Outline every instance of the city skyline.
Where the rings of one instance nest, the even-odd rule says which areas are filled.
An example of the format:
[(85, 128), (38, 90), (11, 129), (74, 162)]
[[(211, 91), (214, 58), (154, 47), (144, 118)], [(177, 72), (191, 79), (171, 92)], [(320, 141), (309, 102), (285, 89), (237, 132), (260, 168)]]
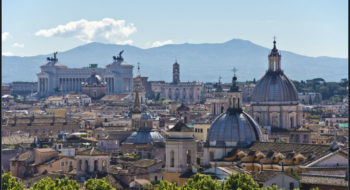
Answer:
[(273, 36), (277, 36), (278, 43), (284, 44), (282, 50), (287, 50), (295, 53), (314, 57), (323, 56), (347, 58), (348, 42), (348, 36), (347, 1), (306, 1), (295, 2), (259, 1), (252, 3), (233, 1), (220, 4), (216, 3), (201, 3), (200, 8), (197, 2), (183, 3), (179, 2), (166, 4), (155, 0), (153, 5), (143, 2), (133, 5), (128, 2), (105, 1), (100, 3), (90, 1), (84, 2), (80, 1), (68, 2), (39, 1), (35, 4), (24, 1), (3, 1), (3, 23), (2, 38), (3, 55), (28, 56), (43, 54), (48, 54), (54, 51), (64, 51), (91, 42), (98, 42), (116, 44), (129, 44), (143, 49), (161, 46), (166, 44), (201, 43), (221, 43), (235, 38), (248, 40), (265, 47), (270, 47)]

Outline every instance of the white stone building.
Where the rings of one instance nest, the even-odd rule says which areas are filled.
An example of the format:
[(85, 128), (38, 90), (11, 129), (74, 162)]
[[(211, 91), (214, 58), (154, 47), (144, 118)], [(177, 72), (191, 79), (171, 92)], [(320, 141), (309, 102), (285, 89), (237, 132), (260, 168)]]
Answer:
[(59, 63), (56, 56), (57, 52), (55, 52), (53, 58), (47, 57), (48, 63), (41, 66), (41, 72), (37, 74), (38, 78), (38, 93), (40, 97), (45, 97), (50, 95), (61, 94), (67, 94), (73, 91), (77, 93), (81, 93), (81, 84), (86, 81), (86, 79), (90, 77), (92, 70), (95, 70), (96, 74), (100, 75), (107, 84), (107, 94), (127, 94), (132, 93), (133, 87), (133, 66), (125, 62), (121, 56), (122, 52), (120, 52), (118, 57), (113, 56), (113, 62), (105, 67), (107, 68), (98, 68), (96, 64), (92, 64), (87, 68), (68, 68), (65, 64)]
[(185, 103), (198, 103), (204, 99), (205, 97), (205, 87), (204, 83), (200, 82), (180, 82), (180, 74), (179, 65), (176, 61), (173, 65), (173, 82), (171, 83), (167, 83), (163, 81), (151, 82), (151, 87), (156, 97), (158, 93), (160, 98), (164, 98)]
[(87, 175), (95, 173), (107, 173), (110, 164), (111, 156), (103, 151), (99, 149), (95, 148), (90, 148), (76, 153), (75, 160), (76, 158), (77, 168), (76, 166), (78, 176)]
[(166, 141), (166, 159), (165, 172), (170, 173), (177, 173), (181, 174), (187, 171), (192, 171), (193, 164), (194, 166), (196, 162), (197, 149), (197, 145), (194, 139), (193, 133), (193, 129), (188, 127), (184, 123), (180, 121), (174, 127), (169, 130), (169, 135)]

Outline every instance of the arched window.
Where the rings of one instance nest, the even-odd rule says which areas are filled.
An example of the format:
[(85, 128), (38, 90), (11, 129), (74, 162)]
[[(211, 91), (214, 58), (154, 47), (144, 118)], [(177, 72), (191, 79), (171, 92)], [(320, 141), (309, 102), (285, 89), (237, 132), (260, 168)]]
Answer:
[(175, 99), (178, 100), (180, 96), (180, 92), (178, 88), (176, 88), (175, 93)]
[(224, 111), (224, 106), (222, 104), (221, 109), (221, 113), (225, 112)]
[(290, 128), (294, 128), (294, 117), (291, 117), (290, 120)]
[(278, 127), (278, 116), (274, 115), (273, 117), (272, 115), (272, 127)]
[(106, 172), (107, 171), (107, 167), (106, 160), (102, 160), (102, 171)]
[(89, 167), (88, 160), (85, 160), (85, 171), (88, 172), (89, 171)]
[(169, 88), (168, 95), (169, 99), (172, 99), (172, 92), (171, 88)]
[(82, 160), (79, 160), (78, 169), (78, 171), (81, 171), (82, 169)]
[(238, 97), (237, 102), (237, 108), (240, 108), (240, 99)]
[(174, 152), (175, 151), (171, 150), (170, 155), (170, 167), (174, 167)]
[(233, 104), (233, 108), (236, 108), (236, 98), (233, 98), (232, 100)]
[(293, 190), (294, 188), (294, 183), (292, 181), (290, 184), (290, 188), (288, 189)]
[(210, 151), (210, 161), (214, 160), (214, 152), (212, 151)]
[(186, 162), (187, 168), (190, 168), (191, 166), (191, 150), (187, 150), (186, 153)]
[(97, 171), (98, 169), (98, 160), (94, 160), (94, 171)]

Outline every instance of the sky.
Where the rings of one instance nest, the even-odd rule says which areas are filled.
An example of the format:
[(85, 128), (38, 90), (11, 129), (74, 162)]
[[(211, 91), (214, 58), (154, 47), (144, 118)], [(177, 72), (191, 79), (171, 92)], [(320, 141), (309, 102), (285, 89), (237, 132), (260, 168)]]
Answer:
[(179, 0), (175, 1), (153, 0), (146, 1), (88, 0), (2, 0), (2, 55), (29, 56), (49, 54), (55, 51), (64, 51), (91, 42), (97, 42), (117, 44), (128, 44), (142, 48), (148, 48), (160, 46), (167, 44), (197, 43), (222, 43), (235, 38), (247, 40), (259, 45), (270, 48), (274, 35), (281, 49), (304, 55), (316, 57), (321, 56), (348, 58), (348, 0), (291, 0), (287, 1), (273, 0), (249, 0), (245, 1), (231, 0), (214, 1), (198, 0)]

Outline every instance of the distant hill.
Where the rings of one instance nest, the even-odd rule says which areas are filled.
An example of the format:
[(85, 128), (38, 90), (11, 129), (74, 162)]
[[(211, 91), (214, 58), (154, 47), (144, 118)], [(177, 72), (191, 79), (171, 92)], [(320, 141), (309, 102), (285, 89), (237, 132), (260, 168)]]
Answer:
[[(270, 49), (255, 44), (246, 40), (234, 39), (224, 43), (202, 44), (172, 44), (154, 48), (144, 49), (128, 45), (120, 45), (97, 43), (95, 42), (87, 44), (62, 52), (58, 53), (59, 62), (64, 64), (71, 68), (78, 67), (85, 67), (92, 63), (98, 63), (99, 67), (103, 67), (112, 62), (112, 56), (117, 55), (120, 50), (124, 50), (123, 56), (125, 61), (136, 66), (139, 61), (141, 64), (141, 75), (149, 77), (149, 80), (160, 80), (171, 81), (172, 77), (172, 65), (176, 58), (180, 66), (181, 81), (197, 81), (210, 82), (217, 81), (220, 75), (225, 83), (231, 81), (233, 66), (238, 69), (237, 75), (239, 81), (251, 80), (255, 77), (258, 81), (263, 75), (267, 69), (268, 65), (268, 56)], [(319, 77), (329, 81), (339, 81), (343, 78), (348, 78), (348, 59), (341, 58), (321, 57), (311, 57), (299, 55), (288, 51), (280, 51), (282, 55), (282, 68), (290, 79), (295, 80), (305, 80)], [(36, 75), (40, 70), (40, 66), (46, 63), (46, 57), (53, 55), (39, 55), (37, 56), (24, 57), (12, 56), (2, 56), (2, 76), (3, 82), (22, 81), (37, 81)], [(137, 72), (135, 66), (134, 76)]]

